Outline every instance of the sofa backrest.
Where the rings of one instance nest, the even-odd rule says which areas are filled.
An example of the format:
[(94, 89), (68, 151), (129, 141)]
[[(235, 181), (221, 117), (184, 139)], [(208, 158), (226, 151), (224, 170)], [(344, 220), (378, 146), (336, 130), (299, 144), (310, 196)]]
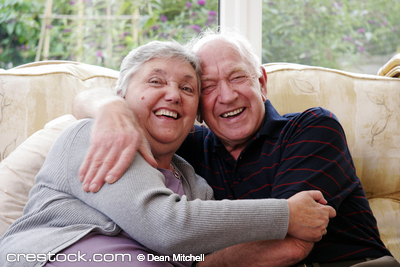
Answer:
[(28, 137), (38, 130), (43, 129), (44, 125), (53, 119), (65, 114), (70, 114), (73, 101), (76, 95), (84, 90), (97, 87), (105, 87), (113, 90), (116, 81), (118, 77), (118, 72), (110, 69), (81, 63), (65, 61), (46, 61), (28, 64), (8, 70), (0, 69), (0, 161), (7, 157), (12, 151)]
[(369, 75), (364, 75), (323, 68), (284, 63), (264, 64), (267, 75), (267, 96), (280, 114), (303, 111), (311, 107), (323, 107), (333, 112), (338, 118), (344, 128), (347, 140), (356, 168), (357, 173), (365, 190), (373, 211), (378, 221), (378, 225), (385, 243), (398, 259), (400, 258), (400, 228), (396, 222), (400, 222), (400, 79)]

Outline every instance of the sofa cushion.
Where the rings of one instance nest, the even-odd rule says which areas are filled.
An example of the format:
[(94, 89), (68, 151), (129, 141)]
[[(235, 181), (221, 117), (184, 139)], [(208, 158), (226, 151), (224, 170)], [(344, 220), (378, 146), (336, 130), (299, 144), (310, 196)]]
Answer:
[(400, 77), (400, 54), (397, 54), (391, 58), (386, 64), (379, 69), (378, 74), (378, 75), (382, 76), (391, 77)]
[(23, 209), (28, 199), (29, 192), (33, 185), (35, 177), (43, 164), (49, 150), (55, 140), (61, 131), (76, 120), (72, 115), (65, 115), (46, 124), (44, 129), (40, 130), (32, 135), (20, 145), (5, 159), (0, 164), (0, 236), (6, 231), (11, 224), (22, 215)]

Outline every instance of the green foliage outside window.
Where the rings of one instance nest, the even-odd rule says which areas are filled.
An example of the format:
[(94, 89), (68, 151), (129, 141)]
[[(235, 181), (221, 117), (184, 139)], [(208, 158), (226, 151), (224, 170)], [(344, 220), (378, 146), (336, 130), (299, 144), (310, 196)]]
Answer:
[(7, 68), (33, 61), (36, 53), (35, 48), (39, 39), (40, 33), (40, 21), (39, 16), (43, 11), (43, 4), (37, 1), (15, 0), (0, 0), (0, 68)]
[[(152, 40), (167, 40), (174, 39), (182, 42), (189, 38), (197, 35), (203, 27), (217, 27), (218, 9), (218, 0), (83, 0), (81, 6), (78, 0), (54, 0), (52, 9), (53, 15), (57, 15), (46, 28), (50, 30), (50, 39), (49, 60), (67, 60), (78, 61), (118, 69), (122, 59), (133, 49)], [(8, 68), (35, 61), (39, 42), (42, 22), (46, 0), (0, 0), (0, 68)], [(78, 19), (79, 10), (83, 10), (83, 19)], [(140, 15), (134, 18), (136, 9)], [(107, 14), (111, 14), (111, 19), (107, 19)]]
[(340, 68), (340, 62), (346, 61), (350, 64), (359, 61), (364, 55), (387, 55), (399, 52), (400, 44), (400, 0), (347, 0), (336, 1), (328, 0), (292, 0), (278, 1), (264, 0), (263, 5), (263, 62), (289, 62), (333, 68)]
[[(274, 62), (289, 62), (334, 68), (340, 68), (344, 61), (350, 63), (359, 61), (366, 55), (386, 55), (400, 52), (400, 21), (397, 16), (400, 12), (400, 1), (396, 0), (274, 0), (263, 0), (263, 63)], [(213, 27), (217, 25), (218, 0), (82, 0), (81, 7), (78, 0), (53, 0), (53, 15), (62, 15), (77, 16), (82, 5), (84, 20), (65, 18), (53, 18), (47, 28), (50, 30), (50, 42), (49, 59), (78, 61), (118, 69), (122, 58), (132, 49), (151, 40), (172, 40), (183, 41), (195, 35), (204, 27)], [(34, 61), (38, 48), (46, 0), (0, 0), (0, 68), (9, 68)], [(140, 15), (134, 25), (132, 18), (136, 9)], [(121, 19), (106, 19), (108, 9), (112, 16)]]

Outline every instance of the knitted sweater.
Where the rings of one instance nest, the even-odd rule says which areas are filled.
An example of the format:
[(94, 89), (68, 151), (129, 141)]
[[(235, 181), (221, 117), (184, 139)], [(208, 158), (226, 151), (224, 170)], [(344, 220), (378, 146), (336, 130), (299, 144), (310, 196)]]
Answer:
[[(287, 233), (289, 214), (287, 200), (266, 199), (260, 200), (226, 200), (216, 201), (212, 200), (212, 190), (203, 179), (195, 174), (193, 168), (180, 157), (174, 156), (173, 163), (183, 176), (183, 188), (186, 194), (181, 197), (165, 187), (163, 174), (151, 166), (138, 154), (129, 168), (120, 180), (111, 185), (107, 184), (97, 193), (87, 193), (82, 190), (78, 175), (80, 166), (90, 145), (92, 120), (81, 120), (64, 130), (52, 147), (42, 168), (36, 178), (36, 184), (31, 190), (29, 200), (24, 210), (24, 215), (14, 223), (0, 239), (0, 261), (6, 266), (15, 266), (15, 262), (7, 262), (7, 259), (15, 260), (14, 254), (21, 253), (45, 254), (59, 252), (92, 231), (98, 231), (106, 235), (116, 235), (122, 229), (134, 239), (152, 250), (168, 255), (179, 253), (194, 254), (207, 253), (240, 243), (269, 239), (283, 239)], [(37, 260), (26, 262), (24, 257), (20, 257), (21, 266), (43, 266), (48, 259), (42, 257)]]

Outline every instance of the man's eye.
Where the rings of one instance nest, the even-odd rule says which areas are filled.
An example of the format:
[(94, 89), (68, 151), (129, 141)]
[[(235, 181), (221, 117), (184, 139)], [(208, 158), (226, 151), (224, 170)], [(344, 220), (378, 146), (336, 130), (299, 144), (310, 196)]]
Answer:
[(245, 77), (247, 76), (239, 76), (235, 77), (231, 80), (236, 81), (242, 81), (247, 78)]
[(212, 90), (216, 88), (216, 85), (202, 85), (201, 90), (202, 93), (208, 93), (212, 91)]

